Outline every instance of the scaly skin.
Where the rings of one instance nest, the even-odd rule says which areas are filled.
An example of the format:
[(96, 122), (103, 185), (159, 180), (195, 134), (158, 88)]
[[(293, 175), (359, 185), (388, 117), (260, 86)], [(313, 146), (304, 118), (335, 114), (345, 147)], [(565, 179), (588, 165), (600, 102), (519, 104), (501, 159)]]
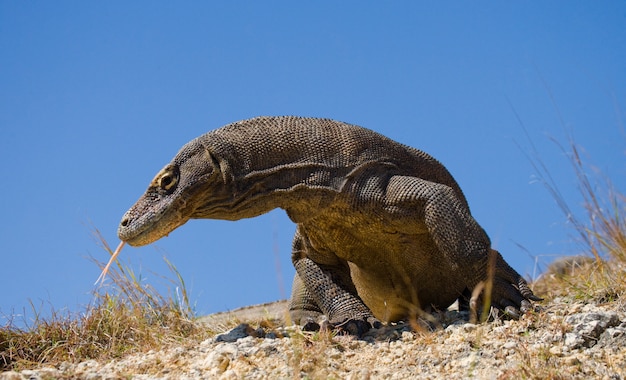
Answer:
[(326, 315), (331, 324), (358, 335), (382, 322), (398, 321), (432, 307), (445, 308), (487, 278), (489, 255), (494, 254), (495, 274), (493, 279), (492, 306), (504, 310), (512, 317), (519, 317), (536, 298), (521, 276), (506, 263), (500, 254), (492, 250), (488, 236), (473, 218), (461, 189), (446, 168), (426, 153), (400, 144), (370, 130), (326, 119), (290, 117), (261, 117), (231, 124), (203, 135), (185, 145), (169, 164), (156, 175), (146, 192), (124, 216), (117, 231), (120, 239), (134, 246), (152, 243), (192, 219), (203, 218), (233, 220), (258, 216), (275, 208), (282, 208), (297, 225), (292, 257), (296, 269), (290, 309), (295, 322), (308, 323), (322, 314)]

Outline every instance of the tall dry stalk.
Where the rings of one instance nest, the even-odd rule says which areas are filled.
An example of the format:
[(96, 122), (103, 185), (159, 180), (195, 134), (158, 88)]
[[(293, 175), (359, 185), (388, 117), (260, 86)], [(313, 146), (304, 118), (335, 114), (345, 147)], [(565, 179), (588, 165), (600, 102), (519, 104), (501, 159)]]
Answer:
[[(188, 339), (202, 339), (207, 333), (197, 327), (193, 320), (193, 313), (183, 278), (172, 263), (165, 259), (169, 269), (174, 276), (170, 282), (175, 291), (166, 296), (158, 293), (153, 286), (147, 284), (129, 268), (118, 262), (109, 271), (110, 286), (95, 288), (93, 301), (82, 314), (73, 315), (69, 312), (62, 314), (53, 310), (50, 317), (40, 319), (38, 310), (31, 304), (36, 319), (24, 328), (17, 327), (11, 319), (6, 326), (0, 327), (0, 370), (22, 369), (67, 361), (75, 362), (90, 359), (98, 359), (103, 360), (158, 348), (173, 342), (182, 342)], [(104, 239), (96, 229), (94, 233), (102, 247), (111, 254), (113, 253)], [(101, 269), (106, 265), (92, 258)]]

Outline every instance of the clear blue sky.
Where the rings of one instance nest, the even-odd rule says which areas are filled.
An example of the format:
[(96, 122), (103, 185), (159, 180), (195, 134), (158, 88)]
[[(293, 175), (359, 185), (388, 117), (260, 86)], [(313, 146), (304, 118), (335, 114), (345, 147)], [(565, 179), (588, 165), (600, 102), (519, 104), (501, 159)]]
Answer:
[[(29, 310), (29, 300), (45, 309), (80, 311), (87, 303), (100, 269), (85, 257), (109, 258), (91, 236), (90, 225), (97, 227), (114, 247), (118, 242), (115, 229), (122, 215), (143, 192), (154, 175), (188, 140), (224, 124), (259, 115), (293, 115), (326, 117), (364, 126), (434, 155), (448, 167), (466, 192), (473, 214), (508, 261), (521, 273), (532, 276), (535, 256), (543, 266), (555, 256), (577, 253), (578, 248), (563, 216), (545, 189), (533, 179), (535, 173), (526, 156), (531, 147), (514, 113), (518, 114), (573, 209), (582, 212), (570, 164), (549, 137), (564, 141), (567, 128), (586, 151), (591, 161), (625, 189), (626, 39), (626, 4), (622, 1), (565, 1), (543, 2), (302, 2), (0, 1), (0, 150), (5, 168), (0, 193), (3, 217), (0, 222), (0, 325), (7, 316)], [(287, 297), (293, 275), (289, 249), (294, 226), (281, 210), (253, 219), (236, 222), (193, 220), (153, 245), (141, 248), (126, 247), (120, 257), (153, 285), (163, 283), (153, 272), (165, 274), (164, 253), (184, 276), (199, 314)]]

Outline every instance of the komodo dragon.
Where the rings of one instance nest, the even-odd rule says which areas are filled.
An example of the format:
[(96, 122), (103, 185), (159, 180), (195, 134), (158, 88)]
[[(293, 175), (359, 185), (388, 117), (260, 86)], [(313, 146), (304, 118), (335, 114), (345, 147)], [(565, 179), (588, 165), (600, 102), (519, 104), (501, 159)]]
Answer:
[(184, 145), (172, 161), (157, 174), (142, 197), (123, 216), (118, 231), (120, 239), (133, 246), (145, 245), (160, 239), (191, 219), (202, 218), (232, 220), (255, 217), (276, 208), (283, 208), (297, 226), (293, 242), (292, 260), (296, 270), (289, 311), (295, 322), (304, 323), (325, 314), (332, 326), (354, 334), (360, 334), (385, 322), (404, 320), (419, 310), (448, 307), (487, 278), (490, 254), (495, 261), (491, 305), (516, 318), (530, 307), (530, 300), (538, 300), (522, 277), (506, 263), (500, 254), (491, 248), (488, 236), (470, 214), (468, 204), (459, 186), (445, 167), (429, 155), (364, 128), (326, 119), (294, 117), (260, 117), (230, 124), (205, 134)]

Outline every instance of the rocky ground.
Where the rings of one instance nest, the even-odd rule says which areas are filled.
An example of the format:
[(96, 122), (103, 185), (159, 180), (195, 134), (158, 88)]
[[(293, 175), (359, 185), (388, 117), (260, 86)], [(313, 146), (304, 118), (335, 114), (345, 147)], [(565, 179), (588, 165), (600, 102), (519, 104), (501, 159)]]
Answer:
[(173, 346), (158, 352), (153, 351), (107, 362), (88, 361), (79, 363), (63, 363), (57, 366), (0, 374), (0, 379), (56, 379), (63, 378), (106, 379), (128, 378), (137, 379), (285, 379), (293, 378), (390, 379), (475, 378), (481, 379), (556, 378), (626, 379), (626, 307), (621, 301), (602, 304), (578, 302), (557, 298), (517, 321), (495, 321), (478, 325), (467, 323), (457, 311), (448, 311), (438, 315), (434, 332), (421, 326), (396, 326), (375, 332), (361, 339), (345, 336), (334, 336), (328, 332), (316, 333), (303, 332), (294, 327), (281, 327), (284, 302), (205, 317), (200, 322), (213, 329), (236, 322), (241, 324), (227, 332), (190, 346)]

